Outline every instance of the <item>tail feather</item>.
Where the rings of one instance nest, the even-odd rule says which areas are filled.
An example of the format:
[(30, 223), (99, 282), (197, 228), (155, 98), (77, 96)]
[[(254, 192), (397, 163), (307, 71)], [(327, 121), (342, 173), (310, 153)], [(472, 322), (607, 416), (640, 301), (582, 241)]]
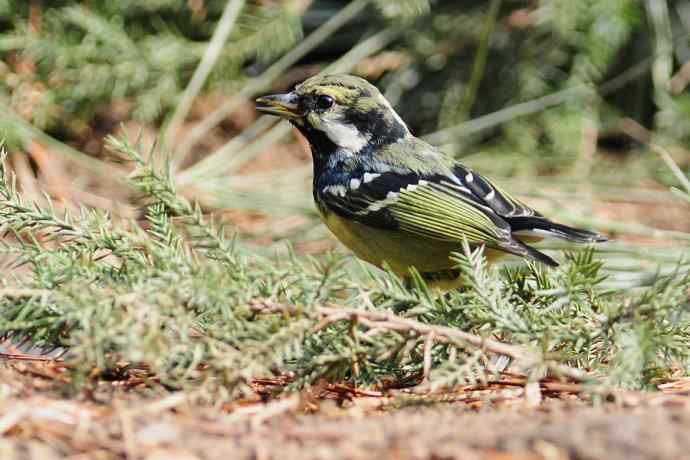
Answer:
[(583, 229), (579, 229), (556, 223), (540, 217), (515, 217), (508, 220), (513, 233), (518, 235), (532, 235), (544, 237), (553, 237), (577, 243), (584, 243), (582, 244), (604, 242), (608, 240), (606, 236)]
[(510, 242), (501, 246), (501, 249), (516, 255), (529, 258), (551, 267), (557, 267), (559, 265), (554, 259), (517, 239), (513, 238)]
[(557, 267), (560, 265), (554, 259), (536, 249), (521, 242), (520, 241), (520, 246), (524, 249), (527, 256), (532, 259), (551, 267)]

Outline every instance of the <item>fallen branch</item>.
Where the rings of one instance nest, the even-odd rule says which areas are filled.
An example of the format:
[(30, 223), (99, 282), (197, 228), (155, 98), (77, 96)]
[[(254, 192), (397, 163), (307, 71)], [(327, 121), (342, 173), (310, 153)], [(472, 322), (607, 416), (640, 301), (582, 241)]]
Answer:
[(427, 324), (411, 319), (398, 316), (391, 312), (364, 310), (318, 306), (309, 311), (303, 311), (292, 305), (280, 304), (265, 300), (254, 300), (249, 302), (249, 308), (256, 313), (269, 314), (276, 314), (280, 313), (291, 316), (299, 315), (316, 316), (320, 328), (331, 323), (356, 317), (360, 318), (360, 323), (370, 328), (403, 331), (412, 331), (421, 336), (432, 338), (434, 342), (439, 343), (460, 344), (464, 345), (468, 344), (489, 352), (510, 357), (527, 368), (533, 368), (538, 365), (545, 364), (551, 371), (557, 375), (566, 377), (575, 381), (587, 381), (593, 379), (586, 372), (558, 363), (544, 363), (543, 357), (539, 354), (520, 346), (512, 345), (446, 326)]

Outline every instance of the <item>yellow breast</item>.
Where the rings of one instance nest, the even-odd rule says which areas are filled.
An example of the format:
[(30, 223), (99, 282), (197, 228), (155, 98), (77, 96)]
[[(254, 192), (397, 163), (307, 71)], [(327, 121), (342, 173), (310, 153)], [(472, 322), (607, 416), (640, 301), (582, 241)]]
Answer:
[[(415, 267), (420, 273), (433, 273), (454, 268), (454, 264), (450, 259), (451, 252), (463, 252), (462, 244), (458, 242), (444, 241), (428, 238), (407, 232), (375, 228), (357, 222), (344, 219), (334, 213), (326, 212), (321, 215), (322, 219), (326, 225), (337, 238), (360, 258), (379, 267), (387, 264), (397, 275), (406, 276), (409, 272), (409, 267)], [(488, 259), (493, 259), (506, 254), (501, 251), (488, 249), (485, 253)]]

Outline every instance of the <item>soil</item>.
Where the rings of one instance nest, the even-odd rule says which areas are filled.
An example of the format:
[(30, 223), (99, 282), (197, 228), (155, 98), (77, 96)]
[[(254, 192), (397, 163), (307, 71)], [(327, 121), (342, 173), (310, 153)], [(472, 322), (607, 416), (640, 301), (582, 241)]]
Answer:
[(596, 398), (578, 391), (575, 384), (550, 382), (542, 383), (542, 399), (529, 398), (524, 386), (515, 385), (515, 374), (481, 388), (469, 387), (440, 395), (382, 394), (332, 384), (280, 399), (248, 398), (230, 407), (216, 408), (191, 402), (190, 395), (181, 392), (143, 398), (144, 392), (124, 389), (123, 382), (101, 382), (97, 390), (64, 397), (65, 382), (57, 362), (15, 362), (5, 356), (0, 363), (0, 460), (68, 458), (72, 459), (221, 460), (365, 460), (525, 460), (606, 459), (611, 460), (690, 459), (690, 380), (684, 379), (660, 386), (658, 393), (618, 392)]
[[(235, 458), (254, 459), (262, 449), (266, 458), (305, 459), (436, 459), (605, 459), (614, 460), (673, 459), (690, 458), (690, 413), (686, 410), (666, 410), (659, 408), (610, 412), (604, 408), (587, 408), (541, 412), (509, 411), (470, 413), (446, 407), (420, 409), (410, 408), (377, 416), (331, 420), (326, 416), (283, 418), (258, 429), (247, 428), (245, 433), (229, 437), (237, 447)], [(205, 458), (224, 458), (210, 455)]]

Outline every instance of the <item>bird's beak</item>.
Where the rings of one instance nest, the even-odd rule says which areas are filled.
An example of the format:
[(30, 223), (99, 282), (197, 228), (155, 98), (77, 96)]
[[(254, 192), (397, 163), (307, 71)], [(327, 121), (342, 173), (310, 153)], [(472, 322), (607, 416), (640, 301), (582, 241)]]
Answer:
[(273, 115), (276, 115), (288, 119), (295, 119), (303, 116), (298, 107), (298, 96), (292, 92), (291, 93), (270, 95), (263, 96), (256, 99), (256, 107), (258, 111)]

